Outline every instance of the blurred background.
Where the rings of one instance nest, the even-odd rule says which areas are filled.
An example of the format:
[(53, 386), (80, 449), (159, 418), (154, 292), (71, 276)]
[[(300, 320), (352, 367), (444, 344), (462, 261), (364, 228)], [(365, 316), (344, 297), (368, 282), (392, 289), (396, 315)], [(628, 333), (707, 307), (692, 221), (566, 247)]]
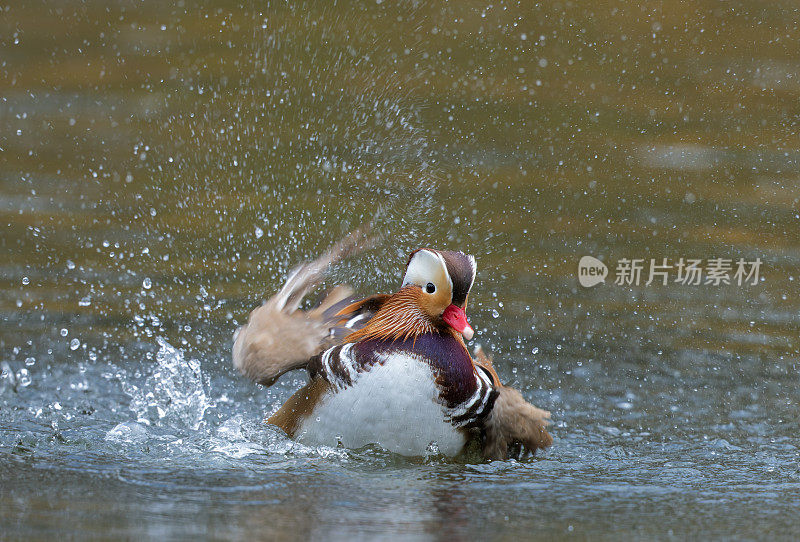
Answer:
[[(0, 517), (13, 537), (62, 533), (125, 536), (339, 536), (437, 538), (445, 527), (451, 537), (580, 536), (796, 535), (800, 484), (797, 411), (800, 350), (800, 140), (800, 11), (794, 2), (429, 2), (177, 2), (21, 2), (0, 7), (0, 406)], [(304, 381), (301, 374), (288, 375), (268, 391), (236, 376), (230, 365), (231, 334), (299, 261), (314, 257), (353, 228), (371, 220), (384, 239), (377, 247), (334, 268), (330, 283), (346, 281), (365, 294), (397, 288), (408, 252), (425, 245), (471, 252), (480, 266), (468, 309), (476, 340), (492, 352), (502, 378), (553, 414), (555, 447), (533, 461), (483, 464), (433, 457), (410, 461), (375, 449), (352, 451), (300, 447), (259, 423)], [(720, 258), (763, 260), (757, 285), (614, 285), (614, 265), (620, 258)], [(590, 290), (577, 284), (577, 261), (586, 254), (606, 261), (613, 276)]]

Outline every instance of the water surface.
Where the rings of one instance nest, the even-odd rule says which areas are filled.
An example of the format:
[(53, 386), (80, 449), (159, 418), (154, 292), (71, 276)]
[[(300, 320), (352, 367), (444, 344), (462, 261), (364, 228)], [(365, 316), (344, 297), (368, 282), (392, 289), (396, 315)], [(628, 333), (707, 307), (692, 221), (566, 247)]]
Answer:
[[(162, 3), (24, 2), (6, 6), (0, 25), (0, 321), (0, 522), (6, 537), (253, 538), (482, 538), (798, 537), (800, 486), (797, 435), (800, 231), (798, 13), (790, 3), (626, 2), (564, 3), (274, 3), (241, 7), (221, 1), (176, 8)], [(315, 255), (352, 228), (371, 219), (385, 238), (376, 248), (335, 268), (330, 282), (347, 281), (363, 293), (396, 289), (407, 253), (423, 244), (475, 253), (480, 269), (468, 312), (479, 342), (493, 353), (501, 377), (553, 415), (553, 448), (524, 463), (397, 457), (378, 449), (304, 448), (261, 424), (304, 380), (292, 373), (267, 390), (239, 378), (230, 367), (231, 333), (297, 262)], [(719, 258), (763, 260), (759, 281), (746, 285), (614, 285), (614, 265), (620, 258)], [(606, 283), (587, 290), (577, 283), (577, 262), (584, 255), (598, 256), (612, 268)]]

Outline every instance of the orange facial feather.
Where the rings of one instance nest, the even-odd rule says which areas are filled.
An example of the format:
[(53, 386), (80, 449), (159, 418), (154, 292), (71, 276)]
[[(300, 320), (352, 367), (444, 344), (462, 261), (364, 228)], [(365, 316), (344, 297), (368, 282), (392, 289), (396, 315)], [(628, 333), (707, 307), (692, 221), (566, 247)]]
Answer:
[(362, 328), (346, 336), (343, 342), (350, 343), (368, 339), (393, 340), (401, 340), (415, 337), (427, 333), (431, 333), (437, 330), (430, 317), (424, 313), (421, 304), (422, 290), (417, 286), (406, 286), (390, 297), (368, 323)]

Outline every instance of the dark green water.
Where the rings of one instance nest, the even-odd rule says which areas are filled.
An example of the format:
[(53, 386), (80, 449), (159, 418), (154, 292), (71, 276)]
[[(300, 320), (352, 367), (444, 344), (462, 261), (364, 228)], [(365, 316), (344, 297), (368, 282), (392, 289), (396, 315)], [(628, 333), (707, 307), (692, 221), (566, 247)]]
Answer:
[[(800, 63), (800, 13), (794, 2), (680, 2), (432, 3), (396, 2), (267, 4), (242, 8), (219, 1), (173, 7), (164, 2), (23, 2), (2, 6), (0, 41), (0, 520), (3, 538), (386, 538), (431, 539), (626, 538), (796, 538), (799, 534), (798, 363), (800, 359)], [(468, 312), (479, 341), (494, 354), (501, 377), (553, 415), (554, 448), (527, 462), (472, 463), (435, 457), (404, 459), (376, 449), (350, 450), (302, 448), (259, 423), (302, 383), (302, 374), (289, 375), (266, 391), (236, 376), (230, 365), (231, 334), (256, 304), (278, 287), (288, 269), (369, 219), (384, 236), (378, 247), (334, 269), (332, 281), (347, 281), (363, 294), (394, 289), (409, 251), (423, 245), (461, 249), (476, 255), (480, 269)], [(731, 284), (687, 284), (646, 280), (650, 260), (732, 259)], [(596, 255), (610, 267), (606, 283), (587, 289), (578, 284), (578, 259)], [(615, 285), (616, 263), (623, 258), (646, 260), (639, 285)], [(738, 259), (762, 261), (758, 280), (739, 285), (733, 277)]]

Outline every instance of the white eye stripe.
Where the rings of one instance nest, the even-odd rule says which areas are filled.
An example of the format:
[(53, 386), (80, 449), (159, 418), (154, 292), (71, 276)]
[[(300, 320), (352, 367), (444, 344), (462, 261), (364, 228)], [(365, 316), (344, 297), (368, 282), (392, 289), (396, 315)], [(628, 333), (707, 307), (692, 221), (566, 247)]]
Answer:
[(425, 288), (428, 282), (432, 282), (440, 273), (444, 275), (451, 289), (452, 287), (452, 281), (449, 275), (444, 258), (439, 254), (429, 250), (423, 249), (416, 252), (410, 261), (404, 277), (402, 285), (404, 286), (412, 284)]

